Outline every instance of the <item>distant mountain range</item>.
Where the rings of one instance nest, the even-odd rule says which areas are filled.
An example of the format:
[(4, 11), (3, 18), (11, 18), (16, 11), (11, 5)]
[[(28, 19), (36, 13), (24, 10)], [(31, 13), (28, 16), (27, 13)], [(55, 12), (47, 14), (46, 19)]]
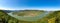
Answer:
[(18, 11), (19, 10), (2, 10), (7, 13)]
[(2, 10), (7, 13), (13, 12), (14, 11), (8, 10)]

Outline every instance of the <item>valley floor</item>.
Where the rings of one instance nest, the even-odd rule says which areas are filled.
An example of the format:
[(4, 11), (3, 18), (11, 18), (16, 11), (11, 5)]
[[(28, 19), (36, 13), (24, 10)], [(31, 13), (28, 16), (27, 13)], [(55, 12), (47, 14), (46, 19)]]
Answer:
[(50, 11), (52, 12), (46, 15), (48, 16), (41, 18), (43, 19), (39, 19), (36, 21), (25, 21), (19, 20), (15, 18), (10, 16), (5, 12), (2, 10), (0, 10), (0, 23), (60, 23), (60, 11), (52, 11), (54, 12)]

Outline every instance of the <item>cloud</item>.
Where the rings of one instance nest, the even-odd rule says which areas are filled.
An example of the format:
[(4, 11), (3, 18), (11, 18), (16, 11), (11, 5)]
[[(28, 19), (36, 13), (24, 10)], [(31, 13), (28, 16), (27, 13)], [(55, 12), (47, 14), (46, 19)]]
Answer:
[(52, 7), (20, 7), (16, 8), (8, 7), (0, 7), (0, 10), (40, 10), (51, 11), (55, 11), (60, 10), (59, 6), (58, 8)]
[(11, 8), (10, 8), (0, 7), (0, 10), (15, 10)]

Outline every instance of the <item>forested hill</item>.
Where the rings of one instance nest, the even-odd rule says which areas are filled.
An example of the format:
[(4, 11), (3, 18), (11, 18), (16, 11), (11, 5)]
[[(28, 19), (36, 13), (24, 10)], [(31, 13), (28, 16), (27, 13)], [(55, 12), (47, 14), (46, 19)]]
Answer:
[(0, 10), (0, 16), (3, 15), (7, 15), (7, 13), (2, 10)]
[(0, 23), (6, 23), (11, 22), (8, 20), (12, 20), (12, 21), (16, 19), (10, 16), (5, 12), (2, 10), (0, 10)]
[(2, 10), (7, 13), (13, 12), (13, 10)]
[(2, 10), (0, 10), (0, 23), (5, 23), (6, 19), (6, 18), (8, 14), (6, 13)]

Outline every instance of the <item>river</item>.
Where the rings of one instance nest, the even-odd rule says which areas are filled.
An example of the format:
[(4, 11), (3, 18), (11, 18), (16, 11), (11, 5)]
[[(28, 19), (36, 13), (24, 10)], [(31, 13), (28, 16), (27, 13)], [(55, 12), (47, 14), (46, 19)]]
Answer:
[(10, 15), (10, 16), (15, 18), (19, 20), (28, 21), (38, 21), (36, 20), (41, 19), (46, 16), (47, 16), (48, 13), (49, 15), (49, 11), (45, 11), (45, 12), (41, 14), (34, 17), (25, 17), (14, 15), (13, 16), (12, 12), (7, 14)]

